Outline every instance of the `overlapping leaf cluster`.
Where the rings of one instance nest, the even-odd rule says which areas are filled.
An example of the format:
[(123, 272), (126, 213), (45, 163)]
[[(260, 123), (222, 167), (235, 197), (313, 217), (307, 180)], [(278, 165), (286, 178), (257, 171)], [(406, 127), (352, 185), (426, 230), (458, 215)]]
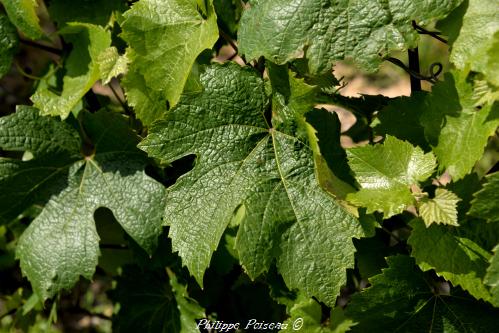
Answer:
[[(291, 325), (301, 317), (306, 332), (386, 331), (475, 332), (494, 331), (499, 305), (499, 183), (494, 146), (499, 121), (499, 61), (499, 5), (496, 0), (354, 1), (303, 0), (205, 1), (196, 0), (76, 1), (51, 0), (47, 7), (36, 1), (0, 0), (7, 14), (0, 14), (0, 76), (10, 72), (21, 42), (26, 39), (58, 45), (60, 53), (37, 79), (30, 98), (34, 106), (19, 106), (15, 112), (0, 119), (0, 229), (0, 242), (11, 227), (27, 219), (30, 224), (13, 240), (15, 257), (32, 287), (34, 303), (51, 298), (76, 285), (81, 277), (92, 279), (98, 267), (118, 275), (110, 299), (120, 307), (112, 326), (126, 333), (145, 328), (149, 332), (199, 332), (197, 320), (224, 316), (209, 289), (238, 275), (232, 290), (262, 283), (273, 312), (270, 317)], [(429, 91), (413, 91), (411, 96), (389, 99), (381, 96), (343, 97), (334, 87), (333, 65), (347, 59), (366, 72), (375, 72), (386, 57), (419, 45), (417, 26), (436, 26), (448, 39), (450, 68)], [(126, 235), (114, 246), (130, 255), (117, 271), (105, 253), (98, 215), (106, 207)], [(351, 111), (357, 123), (344, 134), (337, 114), (320, 107), (327, 103)], [(39, 18), (50, 18), (57, 30), (56, 38)], [(355, 144), (346, 148), (341, 136), (349, 136)]]

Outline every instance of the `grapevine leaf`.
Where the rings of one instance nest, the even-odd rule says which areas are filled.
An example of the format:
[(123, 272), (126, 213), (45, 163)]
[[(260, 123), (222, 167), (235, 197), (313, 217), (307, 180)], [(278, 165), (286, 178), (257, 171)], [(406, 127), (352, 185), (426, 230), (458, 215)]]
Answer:
[(357, 321), (358, 325), (352, 328), (352, 332), (392, 332), (397, 331), (412, 332), (487, 332), (496, 329), (497, 310), (464, 295), (452, 293), (448, 295), (435, 293), (425, 274), (415, 267), (413, 259), (406, 256), (395, 256), (387, 258), (389, 267), (383, 270), (382, 274), (374, 276), (370, 281), (372, 286), (359, 293), (353, 295), (345, 311), (346, 316)]
[[(288, 308), (289, 318), (284, 323), (287, 327), (279, 332), (296, 332), (297, 328), (306, 332), (315, 333), (341, 333), (346, 332), (352, 323), (352, 320), (347, 320), (334, 329), (331, 324), (327, 325), (323, 325), (322, 320), (322, 309), (320, 304), (315, 300), (299, 294), (292, 307)], [(299, 324), (302, 326), (294, 326)]]
[(310, 72), (317, 75), (329, 71), (333, 61), (349, 58), (368, 71), (375, 71), (383, 59), (389, 52), (416, 46), (417, 34), (411, 24), (412, 19), (424, 25), (434, 19), (443, 18), (453, 9), (460, 4), (461, 0), (438, 1), (438, 0), (408, 2), (402, 1), (392, 1), (388, 4), (383, 1), (361, 0), (343, 0), (332, 3), (328, 0), (296, 0), (292, 1), (282, 0), (260, 0), (251, 2), (251, 7), (243, 13), (239, 31), (240, 51), (250, 60), (262, 56), (280, 65), (303, 56), (307, 60)]
[[(131, 9), (124, 13), (125, 20), (122, 24), (122, 36), (134, 52), (129, 55), (132, 63), (130, 69), (135, 77), (142, 78), (148, 89), (161, 92), (171, 106), (176, 104), (183, 90), (192, 67), (199, 54), (204, 50), (212, 47), (218, 38), (218, 30), (212, 1), (208, 1), (205, 13), (198, 5), (198, 0), (176, 0), (159, 2), (151, 0), (141, 0), (132, 5)], [(128, 82), (129, 88), (141, 90), (136, 84), (136, 78)]]
[(311, 145), (313, 152), (319, 181), (322, 187), (343, 200), (347, 193), (355, 191), (352, 186), (355, 182), (350, 172), (346, 159), (346, 154), (340, 143), (340, 123), (336, 114), (323, 109), (316, 109), (310, 112), (316, 104), (317, 96), (320, 91), (318, 87), (307, 84), (304, 80), (298, 78), (284, 66), (280, 66), (267, 62), (269, 77), (274, 90), (272, 107), (274, 116), (273, 122), (277, 122), (295, 124), (289, 120), (294, 118), (296, 114), (305, 115), (307, 123), (311, 126), (306, 126), (311, 135)]
[[(495, 0), (468, 0), (469, 5), (462, 19), (462, 26), (458, 36), (452, 46), (452, 50), (450, 56), (450, 60), (457, 68), (462, 69), (469, 65), (474, 72), (486, 73), (490, 70), (489, 66), (489, 62), (496, 63), (497, 67), (497, 53), (490, 53), (489, 50), (493, 50), (493, 43), (497, 44), (497, 40), (494, 36), (499, 30), (499, 12), (497, 9), (499, 5), (499, 1)], [(497, 83), (497, 77), (491, 76), (492, 81)]]
[(31, 99), (42, 115), (60, 116), (64, 120), (72, 110), (100, 77), (98, 62), (100, 54), (106, 50), (110, 45), (111, 41), (110, 34), (100, 26), (81, 23), (69, 23), (67, 27), (61, 30), (60, 34), (64, 36), (65, 40), (74, 45), (73, 49), (67, 60), (64, 68), (65, 72), (62, 90), (60, 94), (53, 92), (51, 88), (47, 85), (40, 86)]
[(410, 190), (410, 186), (429, 178), (435, 169), (436, 163), (434, 156), (430, 153), (426, 154), (418, 147), (414, 147), (410, 143), (399, 140), (392, 136), (388, 136), (383, 144), (348, 149), (347, 153), (350, 166), (361, 188), (358, 192), (348, 195), (347, 200), (356, 205), (367, 207), (368, 213), (376, 211), (383, 212), (387, 218), (399, 213), (414, 203), (414, 198)]
[(63, 27), (71, 22), (79, 22), (103, 26), (107, 26), (114, 11), (123, 11), (125, 8), (123, 0), (75, 0), (71, 1), (61, 0), (51, 0), (49, 4), (48, 9), (51, 19), (55, 21), (59, 27)]
[(486, 176), (487, 181), (484, 186), (481, 190), (474, 194), (475, 198), (472, 202), (472, 205), (469, 214), (476, 217), (485, 219), (490, 222), (499, 221), (499, 172), (494, 173)]
[(35, 160), (25, 161), (10, 159), (0, 159), (0, 188), (7, 189), (0, 192), (0, 223), (8, 222), (16, 217), (33, 204), (44, 204), (52, 194), (66, 185), (64, 179), (67, 178), (68, 166), (78, 160), (81, 143), (78, 134), (67, 124), (38, 116), (35, 109), (28, 107), (20, 106), (14, 115), (0, 118), (0, 147), (5, 150), (16, 151), (29, 151), (35, 156)]
[(179, 283), (175, 275), (172, 271), (168, 269), (167, 272), (168, 272), (169, 282), (173, 292), (178, 309), (180, 313), (180, 320), (181, 328), (180, 332), (183, 333), (198, 332), (199, 330), (195, 319), (200, 319), (206, 317), (204, 309), (192, 299), (188, 295), (187, 291), (187, 287)]
[[(157, 237), (161, 231), (161, 218), (164, 196), (163, 186), (147, 176), (143, 170), (148, 158), (135, 148), (139, 139), (128, 129), (126, 121), (121, 116), (105, 112), (93, 114), (83, 114), (83, 129), (95, 145), (95, 152), (92, 156), (78, 157), (76, 131), (54, 119), (40, 116), (35, 108), (23, 108), (13, 115), (2, 118), (1, 144), (14, 150), (31, 149), (35, 158), (26, 162), (0, 159), (0, 181), (3, 193), (11, 193), (21, 204), (14, 203), (17, 212), (42, 198), (48, 201), (41, 212), (25, 231), (19, 241), (16, 254), (21, 261), (21, 268), (32, 284), (35, 291), (42, 300), (50, 297), (63, 288), (71, 288), (81, 275), (90, 279), (96, 267), (99, 251), (98, 244), (99, 238), (95, 228), (94, 213), (97, 208), (106, 207), (112, 210), (116, 218), (126, 232), (142, 247), (150, 253), (156, 245)], [(13, 216), (12, 208), (2, 204), (2, 215)]]
[[(477, 105), (477, 97), (471, 85), (467, 82), (463, 73), (454, 72), (453, 74), (447, 74), (441, 89), (449, 92), (448, 97), (435, 102), (440, 97), (436, 95), (430, 97), (429, 103), (441, 104), (445, 101), (450, 101), (447, 108), (438, 109), (434, 106), (431, 111), (435, 111), (432, 115), (428, 109), (425, 113), (422, 122), (428, 124), (437, 117), (443, 124), (438, 135), (438, 141), (435, 145), (433, 151), (437, 157), (441, 169), (446, 169), (454, 181), (461, 179), (470, 172), (474, 165), (481, 157), (489, 137), (493, 135), (499, 125), (499, 103)], [(423, 125), (428, 128), (433, 125)]]
[(144, 78), (141, 74), (133, 70), (133, 68), (129, 68), (127, 74), (122, 78), (121, 83), (124, 89), (128, 104), (133, 107), (137, 118), (141, 120), (144, 125), (148, 126), (155, 120), (160, 118), (167, 110), (167, 100), (162, 92), (154, 90), (148, 87)]
[(421, 220), (416, 219), (410, 223), (413, 229), (408, 241), (412, 248), (411, 256), (415, 258), (418, 265), (424, 271), (434, 269), (436, 273), (452, 283), (455, 286), (459, 285), (465, 290), (478, 299), (490, 300), (490, 294), (482, 282), (487, 267), (490, 254), (474, 242), (467, 238), (460, 235), (458, 229), (449, 229), (449, 227), (440, 225), (433, 225), (427, 228)]
[(184, 263), (200, 284), (213, 252), (217, 247), (224, 231), (236, 211), (243, 211), (236, 244), (242, 264), (253, 279), (266, 270), (274, 259), (288, 287), (301, 289), (309, 296), (313, 295), (328, 304), (334, 304), (340, 286), (345, 283), (345, 268), (353, 266), (354, 247), (350, 240), (363, 234), (360, 224), (321, 189), (315, 177), (312, 152), (291, 130), (290, 119), (281, 114), (273, 116), (272, 122), (275, 127), (269, 128), (264, 115), (268, 102), (263, 82), (253, 70), (230, 63), (224, 66), (216, 65), (206, 67), (200, 78), (205, 90), (196, 94), (186, 94), (164, 119), (154, 123), (147, 137), (139, 146), (151, 155), (168, 163), (190, 154), (195, 154), (197, 158), (194, 169), (179, 179), (176, 184), (168, 189), (165, 221), (169, 226), (174, 250), (178, 251)]
[[(470, 172), (474, 165), (481, 157), (489, 137), (494, 133), (499, 123), (499, 104), (486, 103), (481, 106), (476, 88), (466, 81), (466, 74), (458, 72), (453, 72), (445, 74), (445, 80), (434, 85), (430, 94), (420, 93), (410, 98), (403, 98), (392, 101), (389, 105), (379, 113), (378, 118), (381, 122), (375, 127), (376, 133), (394, 135), (401, 139), (405, 139), (426, 149), (431, 146), (442, 171), (447, 170), (454, 181), (461, 179)], [(424, 132), (424, 139), (422, 133), (422, 128)]]
[(17, 52), (19, 41), (16, 29), (9, 20), (7, 16), (1, 13), (0, 14), (0, 78), (10, 71), (10, 70), (14, 55)]
[(499, 30), (494, 35), (493, 40), (490, 47), (487, 52), (487, 56), (488, 60), (484, 69), (483, 72), (488, 81), (497, 87), (499, 87), (499, 60), (497, 56), (499, 53)]
[(419, 213), (424, 222), (427, 227), (434, 223), (439, 224), (444, 224), (458, 226), (457, 219), (457, 203), (461, 200), (454, 193), (448, 190), (438, 188), (435, 193), (435, 197), (431, 199), (423, 199), (419, 206)]
[(115, 301), (120, 303), (120, 309), (113, 321), (113, 330), (125, 333), (132, 332), (157, 333), (155, 332), (182, 333), (200, 332), (196, 326), (195, 319), (205, 318), (204, 311), (199, 305), (189, 298), (186, 292), (186, 287), (180, 284), (172, 272), (166, 273), (141, 269), (137, 266), (128, 265), (123, 268), (122, 274), (118, 277), (116, 288), (111, 292), (111, 296)]
[(495, 306), (499, 306), (499, 254), (498, 256), (499, 250), (499, 244), (493, 250), (494, 254), (490, 261), (490, 265), (487, 270), (487, 272), (484, 279), (484, 283), (491, 288), (492, 299), (491, 301)]
[(28, 37), (32, 39), (38, 39), (43, 36), (43, 32), (40, 26), (39, 20), (36, 11), (36, 7), (38, 7), (38, 4), (36, 0), (0, 0), (3, 5), (8, 16), (12, 23), (22, 32)]
[(97, 62), (99, 66), (100, 76), (103, 84), (108, 84), (112, 78), (125, 73), (127, 69), (128, 61), (129, 61), (126, 55), (119, 55), (116, 47), (112, 46), (104, 50), (98, 57)]

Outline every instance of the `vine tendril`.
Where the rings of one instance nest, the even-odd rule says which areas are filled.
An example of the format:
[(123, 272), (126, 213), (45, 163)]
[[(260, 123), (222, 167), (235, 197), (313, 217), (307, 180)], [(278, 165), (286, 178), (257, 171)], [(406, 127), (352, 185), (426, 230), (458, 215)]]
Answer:
[(401, 68), (414, 78), (424, 81), (427, 81), (434, 84), (438, 81), (438, 77), (441, 73), (443, 69), (443, 65), (441, 63), (437, 62), (431, 64), (429, 70), (429, 76), (425, 76), (421, 74), (414, 71), (408, 67), (400, 60), (392, 57), (388, 57), (384, 59), (392, 63)]

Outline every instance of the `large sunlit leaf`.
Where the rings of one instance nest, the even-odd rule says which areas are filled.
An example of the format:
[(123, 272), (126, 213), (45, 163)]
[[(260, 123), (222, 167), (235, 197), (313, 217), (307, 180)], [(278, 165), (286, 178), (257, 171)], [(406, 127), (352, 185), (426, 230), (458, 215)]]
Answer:
[(272, 118), (272, 125), (267, 123), (264, 114), (269, 102), (263, 82), (255, 71), (233, 64), (208, 66), (201, 76), (204, 92), (185, 95), (163, 120), (154, 123), (147, 138), (139, 145), (152, 156), (169, 163), (190, 154), (196, 154), (196, 164), (193, 170), (179, 179), (176, 184), (168, 189), (165, 221), (169, 226), (174, 250), (178, 252), (194, 277), (202, 285), (203, 275), (226, 227), (235, 213), (242, 214), (236, 244), (242, 264), (252, 278), (266, 271), (274, 259), (289, 288), (301, 288), (308, 296), (314, 296), (330, 305), (334, 304), (339, 289), (345, 282), (345, 269), (353, 264), (354, 249), (351, 238), (363, 235), (360, 223), (321, 189), (315, 175), (312, 151), (304, 141), (305, 137), (297, 136), (294, 130), (304, 119), (298, 111), (294, 120), (291, 112), (286, 115), (277, 112)]

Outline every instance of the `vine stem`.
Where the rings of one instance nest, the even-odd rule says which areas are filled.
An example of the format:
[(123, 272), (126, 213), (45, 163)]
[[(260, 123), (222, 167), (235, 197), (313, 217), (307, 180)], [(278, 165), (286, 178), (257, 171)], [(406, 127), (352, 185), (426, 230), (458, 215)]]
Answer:
[(46, 45), (38, 43), (33, 41), (22, 39), (20, 39), (20, 42), (25, 45), (40, 49), (41, 50), (54, 54), (58, 56), (62, 56), (63, 52), (63, 50)]
[[(409, 69), (413, 72), (419, 75), (420, 75), (419, 54), (417, 46), (416, 48), (408, 50), (409, 65)], [(422, 90), (421, 85), (421, 80), (418, 78), (412, 75), (410, 75), (411, 92), (413, 93), (417, 91), (421, 91)]]

